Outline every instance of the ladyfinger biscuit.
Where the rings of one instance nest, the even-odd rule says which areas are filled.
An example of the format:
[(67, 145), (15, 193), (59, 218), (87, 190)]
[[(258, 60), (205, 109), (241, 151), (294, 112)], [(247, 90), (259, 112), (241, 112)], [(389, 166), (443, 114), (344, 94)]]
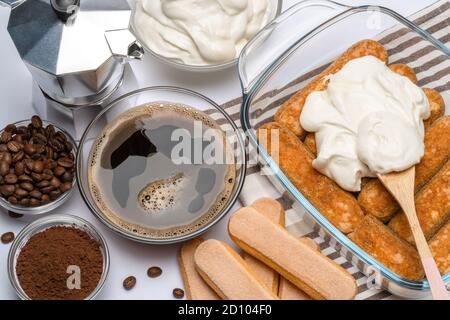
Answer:
[[(244, 260), (250, 268), (257, 274), (260, 280), (262, 280), (263, 284), (276, 295), (278, 294), (279, 280), (279, 276), (277, 272), (268, 266), (252, 256), (244, 252), (243, 256)], [(278, 224), (284, 227), (285, 219), (285, 213), (283, 208), (279, 202), (273, 199), (269, 198), (260, 198), (250, 206), (268, 218), (274, 223)]]
[(262, 261), (277, 271), (284, 277), (314, 299), (353, 299), (356, 294), (356, 283), (353, 277), (344, 269), (333, 261), (318, 252), (307, 244), (299, 240), (282, 227), (272, 222), (253, 208), (248, 207), (239, 209), (229, 220), (228, 231), (231, 238), (240, 248)]
[(315, 133), (308, 133), (305, 138), (303, 143), (313, 155), (317, 155), (317, 149), (315, 137)]
[(427, 97), (429, 104), (430, 110), (430, 114), (429, 118), (424, 121), (424, 125), (426, 129), (427, 128), (433, 124), (434, 122), (445, 114), (445, 103), (443, 98), (438, 91), (428, 88), (422, 88), (423, 91)]
[(450, 221), (448, 221), (429, 242), (429, 246), (431, 250), (437, 265), (439, 269), (441, 274), (444, 275), (450, 272)]
[(324, 90), (326, 87), (328, 82), (327, 78), (329, 75), (337, 73), (347, 62), (353, 59), (365, 56), (371, 55), (387, 63), (388, 59), (388, 54), (384, 47), (379, 43), (373, 40), (363, 40), (358, 42), (351, 47), (313, 80), (301, 90), (295, 94), (287, 101), (280, 108), (275, 115), (275, 121), (279, 123), (282, 127), (291, 130), (297, 137), (304, 137), (306, 133), (304, 129), (301, 127), (299, 118), (307, 96), (314, 91)]
[[(415, 203), (417, 216), (423, 232), (428, 241), (450, 217), (450, 161), (448, 161), (444, 167), (433, 177), (431, 181), (418, 192), (415, 197)], [(399, 237), (413, 244), (414, 240), (407, 218), (403, 211), (399, 211), (391, 220), (388, 225)]]
[[(352, 232), (364, 215), (354, 196), (350, 193), (340, 188), (334, 181), (315, 170), (312, 165), (313, 156), (296, 136), (287, 129), (282, 128), (280, 124), (272, 122), (264, 125), (258, 131), (258, 135), (260, 142), (272, 156), (274, 159), (278, 158), (278, 164), (281, 169), (290, 180), (331, 223), (344, 233)], [(278, 138), (278, 148), (274, 145), (272, 151), (272, 133)], [(271, 153), (278, 152), (278, 156)]]
[[(415, 186), (415, 191), (420, 190), (423, 186), (447, 161), (450, 155), (450, 145), (449, 141), (450, 131), (450, 116), (446, 116), (437, 120), (425, 133), (424, 143), (425, 147), (425, 151), (420, 163), (416, 165)], [(358, 202), (365, 212), (374, 216), (385, 222), (388, 221), (400, 207), (396, 201), (378, 179), (373, 179), (366, 184), (362, 189), (358, 197)]]
[[(309, 296), (303, 291), (294, 285), (284, 277), (280, 277), (280, 281), (278, 295), (281, 300), (311, 300), (311, 297)], [(312, 239), (304, 237), (300, 237), (298, 241), (301, 241), (315, 250), (320, 251), (319, 246)]]
[(415, 84), (417, 84), (417, 78), (415, 73), (410, 67), (405, 64), (392, 64), (388, 66), (392, 71), (398, 74), (406, 77), (412, 82)]
[(217, 300), (221, 298), (209, 287), (198, 273), (195, 268), (194, 258), (194, 254), (197, 248), (205, 240), (201, 238), (196, 238), (186, 242), (182, 244), (178, 257), (179, 265), (182, 276), (187, 297), (188, 300)]
[(194, 261), (197, 270), (207, 284), (223, 299), (236, 300), (269, 300), (278, 299), (261, 281), (246, 264), (244, 260), (228, 245), (221, 241), (210, 239), (200, 244), (194, 254)]
[(390, 229), (377, 219), (368, 214), (354, 232), (348, 235), (348, 238), (370, 255), (387, 267), (399, 275), (407, 279), (414, 280), (423, 280), (424, 274), (420, 258), (415, 248), (408, 243), (397, 237)]

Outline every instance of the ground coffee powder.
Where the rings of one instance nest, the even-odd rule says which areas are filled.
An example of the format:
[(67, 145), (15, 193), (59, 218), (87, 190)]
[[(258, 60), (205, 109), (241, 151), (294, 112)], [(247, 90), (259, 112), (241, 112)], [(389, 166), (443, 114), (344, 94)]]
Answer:
[(86, 298), (96, 287), (101, 277), (103, 269), (103, 258), (99, 243), (84, 231), (73, 227), (56, 226), (45, 230), (31, 237), (19, 253), (16, 266), (16, 272), (21, 286), (30, 299), (37, 300), (80, 300)]

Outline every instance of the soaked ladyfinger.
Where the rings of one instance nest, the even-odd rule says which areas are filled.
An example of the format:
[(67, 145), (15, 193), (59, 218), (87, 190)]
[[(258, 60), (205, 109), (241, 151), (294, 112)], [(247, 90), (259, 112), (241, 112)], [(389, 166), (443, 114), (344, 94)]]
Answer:
[(420, 258), (415, 248), (410, 244), (396, 236), (394, 232), (373, 216), (367, 215), (354, 232), (348, 235), (349, 239), (374, 258), (400, 276), (412, 280), (423, 280), (424, 274)]
[[(364, 215), (363, 211), (354, 196), (350, 193), (340, 188), (334, 181), (315, 170), (312, 165), (313, 156), (310, 152), (297, 137), (297, 136), (277, 123), (274, 122), (263, 125), (258, 131), (258, 135), (259, 141), (274, 159), (278, 159), (278, 165), (284, 173), (290, 180), (326, 218), (343, 233), (347, 233), (352, 232)], [(274, 141), (271, 140), (273, 135)]]
[(271, 267), (281, 275), (314, 299), (354, 299), (357, 289), (355, 280), (346, 270), (336, 263), (320, 253), (309, 245), (304, 243), (280, 226), (272, 222), (253, 208), (248, 207), (240, 209), (232, 215), (229, 221), (228, 230), (231, 239), (242, 249)]
[[(426, 182), (436, 174), (448, 160), (450, 155), (450, 145), (449, 141), (450, 131), (450, 116), (446, 116), (439, 119), (426, 131), (424, 140), (425, 148), (425, 152), (419, 164), (416, 165), (415, 186), (416, 192), (420, 190)], [(358, 201), (365, 212), (374, 216), (383, 221), (389, 221), (395, 212), (400, 208), (396, 201), (378, 179), (373, 179), (366, 184), (362, 189), (358, 197)]]
[(324, 90), (328, 83), (327, 78), (329, 75), (337, 73), (348, 61), (365, 56), (371, 55), (387, 63), (388, 59), (388, 54), (386, 50), (381, 44), (376, 41), (368, 39), (369, 40), (363, 40), (358, 42), (351, 47), (313, 80), (301, 90), (295, 94), (287, 101), (282, 105), (275, 115), (275, 121), (279, 123), (281, 126), (290, 130), (297, 136), (303, 138), (307, 132), (301, 127), (299, 119), (301, 112), (307, 97), (311, 92), (316, 91)]
[[(433, 177), (431, 181), (418, 192), (415, 197), (415, 203), (417, 216), (421, 227), (426, 239), (429, 240), (450, 217), (450, 161), (449, 160), (440, 171)], [(388, 225), (398, 236), (413, 244), (414, 242), (413, 236), (405, 214), (401, 210), (392, 218)]]
[(448, 221), (429, 242), (429, 246), (431, 250), (437, 265), (442, 275), (445, 275), (450, 272), (450, 221)]

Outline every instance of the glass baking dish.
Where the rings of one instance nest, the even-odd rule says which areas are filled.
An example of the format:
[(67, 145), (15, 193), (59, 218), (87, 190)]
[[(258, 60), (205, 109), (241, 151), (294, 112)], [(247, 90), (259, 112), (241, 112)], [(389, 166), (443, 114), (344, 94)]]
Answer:
[[(396, 13), (383, 7), (371, 6), (351, 7), (325, 0), (326, 1), (303, 1), (290, 8), (265, 28), (244, 48), (239, 59), (239, 72), (243, 93), (243, 101), (241, 109), (241, 123), (252, 145), (258, 152), (258, 159), (263, 171), (268, 169), (272, 174), (266, 175), (279, 190), (293, 200), (294, 209), (302, 207), (306, 213), (304, 218), (325, 238), (331, 239), (330, 244), (365, 274), (373, 279), (374, 271), (378, 271), (376, 282), (395, 295), (410, 298), (420, 298), (429, 295), (429, 286), (427, 281), (411, 281), (400, 277), (357, 246), (327, 220), (289, 180), (256, 139), (255, 130), (261, 125), (272, 120), (276, 110), (291, 95), (303, 87), (313, 75), (321, 71), (324, 66), (332, 61), (357, 41), (370, 38), (378, 40), (382, 38), (382, 30), (400, 30), (397, 36), (406, 39), (412, 39), (427, 49), (429, 53), (422, 58), (438, 58), (450, 63), (450, 50), (428, 33)], [(385, 39), (381, 41), (395, 61), (408, 61), (408, 50), (398, 52), (392, 49), (399, 44)], [(447, 285), (450, 281), (450, 274), (446, 274), (443, 278)], [(433, 83), (433, 88), (447, 83)]]

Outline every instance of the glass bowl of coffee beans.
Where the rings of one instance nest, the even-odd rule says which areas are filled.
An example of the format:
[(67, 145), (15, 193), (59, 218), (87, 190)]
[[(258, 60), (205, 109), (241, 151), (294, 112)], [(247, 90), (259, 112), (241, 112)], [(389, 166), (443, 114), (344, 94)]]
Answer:
[(75, 171), (76, 143), (69, 133), (52, 123), (43, 120), (38, 116), (34, 116), (29, 120), (25, 120), (10, 124), (0, 131), (0, 206), (12, 212), (28, 215), (34, 215), (46, 213), (58, 207), (68, 199), (75, 183)]
[(108, 247), (105, 239), (92, 224), (81, 218), (72, 215), (62, 214), (44, 216), (26, 226), (17, 236), (11, 246), (8, 257), (8, 277), (18, 296), (23, 300), (90, 300), (95, 298), (103, 287), (109, 271), (110, 260)]

